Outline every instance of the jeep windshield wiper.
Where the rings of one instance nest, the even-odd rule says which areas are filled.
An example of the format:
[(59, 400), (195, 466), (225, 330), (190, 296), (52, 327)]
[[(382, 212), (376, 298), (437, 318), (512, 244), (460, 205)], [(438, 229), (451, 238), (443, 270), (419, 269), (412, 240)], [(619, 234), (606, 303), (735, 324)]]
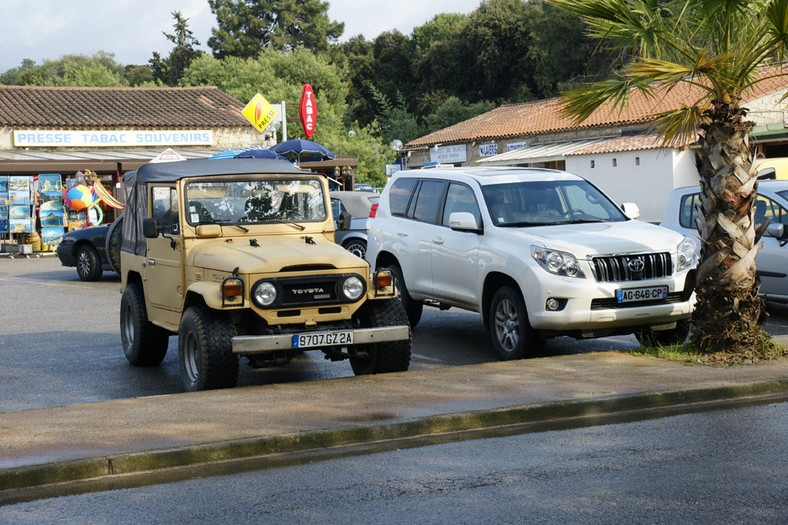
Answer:
[(238, 228), (245, 232), (249, 232), (250, 230), (244, 226), (241, 225), (237, 223), (224, 219), (217, 219), (212, 222), (222, 225), (220, 226), (233, 226)]

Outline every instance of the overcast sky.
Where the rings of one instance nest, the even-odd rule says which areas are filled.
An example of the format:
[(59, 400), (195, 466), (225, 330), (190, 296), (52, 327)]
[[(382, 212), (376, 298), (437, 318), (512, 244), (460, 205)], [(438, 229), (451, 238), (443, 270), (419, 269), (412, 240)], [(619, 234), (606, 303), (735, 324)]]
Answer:
[[(122, 64), (146, 64), (154, 50), (166, 57), (174, 45), (162, 35), (162, 31), (173, 33), (173, 19), (170, 12), (179, 10), (189, 21), (189, 27), (200, 44), (199, 49), (209, 52), (206, 43), (216, 22), (206, 0), (2, 0), (0, 10), (0, 73), (19, 66), (24, 58), (29, 58), (39, 64), (45, 59), (56, 59), (66, 54), (92, 54), (100, 50), (115, 54), (115, 60)], [(370, 40), (385, 31), (396, 29), (405, 34), (410, 34), (413, 28), (430, 20), (437, 13), (449, 12), (468, 14), (480, 5), (481, 0), (329, 0), (329, 16), (331, 20), (345, 23), (345, 30), (341, 42), (360, 33)]]

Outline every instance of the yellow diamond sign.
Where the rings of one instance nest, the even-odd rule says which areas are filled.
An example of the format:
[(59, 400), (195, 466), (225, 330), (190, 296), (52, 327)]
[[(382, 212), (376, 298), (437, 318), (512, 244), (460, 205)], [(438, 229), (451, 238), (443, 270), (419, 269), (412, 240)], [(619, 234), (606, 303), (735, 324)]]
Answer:
[(269, 125), (277, 114), (277, 112), (271, 104), (258, 92), (250, 101), (242, 111), (242, 115), (261, 132)]

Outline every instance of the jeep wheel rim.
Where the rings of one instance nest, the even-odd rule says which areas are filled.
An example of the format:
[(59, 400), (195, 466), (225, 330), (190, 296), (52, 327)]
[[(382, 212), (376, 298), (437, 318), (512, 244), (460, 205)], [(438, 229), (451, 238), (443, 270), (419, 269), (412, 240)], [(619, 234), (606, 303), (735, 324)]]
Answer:
[(519, 342), (519, 318), (514, 304), (509, 299), (504, 299), (498, 303), (495, 314), (495, 328), (497, 340), (504, 351), (511, 352), (515, 350)]
[(183, 345), (183, 364), (184, 370), (190, 382), (195, 383), (199, 377), (198, 362), (198, 347), (197, 342), (193, 334), (190, 333), (186, 335)]

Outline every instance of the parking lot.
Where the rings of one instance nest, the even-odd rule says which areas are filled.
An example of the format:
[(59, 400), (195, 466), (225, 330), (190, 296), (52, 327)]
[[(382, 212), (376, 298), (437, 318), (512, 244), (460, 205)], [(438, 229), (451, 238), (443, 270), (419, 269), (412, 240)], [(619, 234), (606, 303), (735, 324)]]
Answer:
[[(97, 283), (80, 282), (75, 269), (62, 267), (56, 257), (46, 256), (40, 258), (20, 259), (0, 258), (0, 312), (0, 412), (4, 412), (181, 392), (177, 355), (177, 338), (171, 338), (169, 350), (162, 367), (136, 368), (129, 365), (121, 347), (118, 316), (120, 280), (116, 274), (107, 271)], [(424, 317), (413, 333), (413, 356), (410, 369), (417, 370), (491, 362), (497, 359), (478, 314), (453, 309), (445, 312), (425, 307)], [(242, 361), (241, 386), (329, 379), (354, 375), (348, 362), (327, 362), (321, 352), (308, 352), (284, 366), (253, 370)], [(548, 356), (596, 351), (625, 350), (639, 346), (633, 335), (580, 341), (565, 337), (549, 340), (544, 351)], [(788, 308), (770, 305), (771, 316), (767, 328), (773, 334), (788, 335)]]

